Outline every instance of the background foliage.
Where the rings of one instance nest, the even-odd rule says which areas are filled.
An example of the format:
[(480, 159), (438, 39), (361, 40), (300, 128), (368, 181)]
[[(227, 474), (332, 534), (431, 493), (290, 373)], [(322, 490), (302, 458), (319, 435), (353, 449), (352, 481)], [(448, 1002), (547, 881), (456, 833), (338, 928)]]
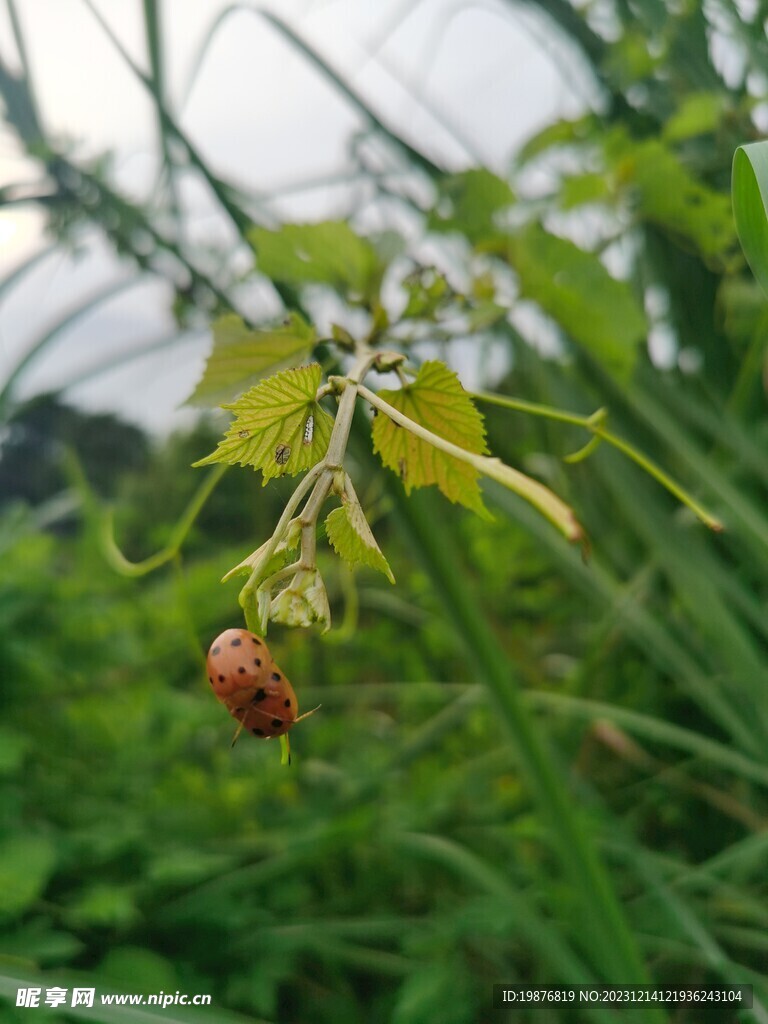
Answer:
[[(251, 470), (229, 469), (176, 558), (154, 576), (124, 580), (106, 564), (100, 540), (102, 501), (116, 498), (117, 535), (130, 559), (163, 547), (201, 478), (189, 465), (214, 447), (221, 424), (203, 419), (192, 432), (155, 443), (109, 417), (89, 418), (53, 395), (22, 405), (15, 396), (28, 367), (57, 333), (42, 336), (8, 376), (2, 391), (0, 638), (4, 707), (0, 732), (2, 995), (13, 1000), (19, 978), (63, 985), (74, 978), (115, 990), (212, 992), (215, 1010), (162, 1019), (459, 1022), (502, 1018), (487, 1009), (492, 982), (637, 981), (618, 974), (610, 934), (636, 949), (651, 979), (666, 984), (754, 983), (756, 1008), (743, 1019), (766, 1020), (766, 801), (768, 733), (766, 622), (765, 302), (739, 253), (727, 194), (733, 148), (758, 137), (766, 103), (764, 5), (639, 2), (583, 7), (544, 0), (531, 5), (587, 65), (603, 97), (596, 113), (548, 126), (517, 153), (505, 179), (479, 167), (452, 174), (363, 110), (383, 155), (374, 169), (355, 148), (379, 220), (355, 225), (383, 260), (411, 275), (396, 299), (408, 313), (398, 331), (419, 358), (466, 359), (494, 391), (587, 414), (605, 406), (611, 428), (646, 451), (721, 515), (728, 532), (710, 535), (639, 470), (605, 445), (573, 466), (562, 459), (589, 440), (582, 430), (485, 404), (490, 451), (538, 476), (571, 502), (594, 543), (590, 564), (516, 498), (488, 485), (489, 523), (426, 493), (410, 497), (358, 445), (350, 468), (398, 587), (366, 570), (352, 579), (330, 554), (323, 565), (338, 629), (322, 640), (310, 631), (274, 631), (269, 641), (305, 706), (324, 705), (296, 734), (294, 767), (282, 769), (272, 745), (244, 742), (229, 751), (229, 721), (207, 693), (201, 657), (214, 634), (239, 620), (236, 583), (218, 585), (221, 575), (269, 534), (292, 487), (286, 478), (263, 489)], [(238, 309), (238, 288), (268, 277), (278, 300), (354, 326), (375, 314), (355, 234), (341, 267), (292, 262), (254, 197), (221, 180), (187, 139), (164, 96), (162, 24), (153, 1), (143, 5), (149, 70), (133, 69), (155, 105), (163, 167), (152, 209), (119, 192), (105, 163), (79, 160), (43, 131), (19, 28), (20, 72), (0, 62), (6, 119), (40, 169), (39, 192), (58, 246), (94, 224), (132, 270), (170, 283), (180, 325)], [(571, 793), (580, 835), (618, 899), (620, 917), (595, 924), (602, 942), (582, 940), (578, 904), (586, 895), (562, 866), (528, 768), (483, 685), (495, 670), (514, 682), (542, 743), (547, 772)], [(245, 282), (230, 261), (212, 276), (185, 233), (174, 190), (191, 175), (209, 189), (256, 260)], [(738, 1019), (720, 1007), (679, 1008), (657, 1019), (704, 1022)], [(327, 77), (321, 57), (270, 15), (269, 20)], [(30, 202), (29, 191), (7, 186), (2, 203)], [(584, 1019), (536, 1009), (535, 1021)], [(361, 102), (338, 77), (335, 84), (359, 112)], [(26, 271), (22, 267), (0, 286), (10, 292)], [(30, 1015), (8, 1005), (7, 1020)]]

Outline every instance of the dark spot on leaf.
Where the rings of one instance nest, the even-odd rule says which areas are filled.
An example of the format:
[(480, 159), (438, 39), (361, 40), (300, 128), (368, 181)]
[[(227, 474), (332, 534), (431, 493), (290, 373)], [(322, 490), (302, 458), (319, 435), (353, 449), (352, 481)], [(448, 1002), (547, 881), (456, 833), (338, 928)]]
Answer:
[(289, 460), (291, 453), (291, 446), (281, 442), (281, 443), (276, 446), (275, 451), (275, 462), (279, 465), (285, 465)]

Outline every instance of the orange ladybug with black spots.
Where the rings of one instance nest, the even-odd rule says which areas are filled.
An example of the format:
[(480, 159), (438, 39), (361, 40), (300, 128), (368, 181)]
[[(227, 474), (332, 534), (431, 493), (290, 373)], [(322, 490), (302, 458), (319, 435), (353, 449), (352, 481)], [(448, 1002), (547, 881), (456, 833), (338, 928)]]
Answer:
[(298, 716), (298, 702), (292, 685), (274, 661), (265, 642), (254, 634), (244, 629), (230, 628), (221, 633), (212, 643), (207, 658), (207, 675), (215, 695), (227, 708), (230, 714), (240, 723), (235, 739), (244, 728), (257, 738), (270, 738), (284, 735), (303, 716)]

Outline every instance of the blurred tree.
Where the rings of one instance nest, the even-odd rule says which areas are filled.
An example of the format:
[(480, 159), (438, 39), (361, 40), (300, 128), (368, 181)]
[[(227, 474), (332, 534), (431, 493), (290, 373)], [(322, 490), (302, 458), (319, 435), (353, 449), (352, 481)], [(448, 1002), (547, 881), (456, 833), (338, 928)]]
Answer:
[(67, 486), (67, 474), (64, 462), (65, 453), (69, 449), (76, 452), (91, 483), (99, 494), (106, 497), (113, 496), (120, 476), (127, 470), (139, 470), (147, 465), (149, 450), (148, 437), (138, 426), (125, 423), (110, 413), (90, 413), (67, 404), (58, 394), (50, 393), (35, 397), (17, 408), (5, 428), (0, 454), (0, 506), (18, 499), (36, 505), (51, 497)]

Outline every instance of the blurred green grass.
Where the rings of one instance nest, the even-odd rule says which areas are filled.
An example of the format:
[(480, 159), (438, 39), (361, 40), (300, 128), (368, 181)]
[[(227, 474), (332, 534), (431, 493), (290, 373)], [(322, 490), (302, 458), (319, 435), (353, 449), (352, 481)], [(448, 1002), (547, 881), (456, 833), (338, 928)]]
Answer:
[[(262, 490), (254, 473), (229, 471), (188, 536), (181, 556), (154, 576), (129, 581), (113, 574), (102, 556), (93, 511), (105, 497), (116, 501), (116, 535), (133, 560), (164, 547), (200, 479), (188, 465), (211, 448), (211, 425), (154, 445), (50, 401), (24, 408), (13, 391), (57, 332), (40, 337), (5, 382), (1, 404), (10, 429), (0, 466), (5, 484), (0, 525), (0, 665), (4, 706), (0, 737), (0, 996), (13, 1004), (16, 984), (98, 984), (102, 990), (211, 992), (214, 1009), (177, 1020), (465, 1022), (504, 1019), (488, 1009), (493, 982), (551, 984), (616, 976), (611, 921), (597, 919), (594, 949), (580, 932), (578, 904), (590, 896), (558, 862), (557, 831), (541, 812), (529, 768), (491, 697), (520, 682), (520, 706), (540, 730), (546, 778), (565, 779), (579, 840), (596, 850), (650, 976), (662, 985), (753, 983), (758, 1001), (749, 1019), (765, 1020), (767, 711), (765, 304), (738, 255), (726, 199), (732, 148), (757, 134), (751, 90), (722, 78), (707, 43), (708, 22), (700, 8), (644, 2), (617, 11), (620, 30), (612, 40), (567, 4), (534, 4), (588, 61), (606, 101), (601, 114), (551, 126), (517, 156), (512, 184), (539, 158), (555, 184), (522, 211), (567, 232), (563, 213), (601, 203), (609, 226), (587, 255), (541, 228), (510, 241), (496, 214), (514, 194), (486, 171), (452, 177), (392, 131), (284, 24), (279, 29), (330, 77), (392, 149), (393, 164), (431, 197), (417, 212), (407, 188), (395, 196), (457, 275), (494, 259), (559, 327), (557, 356), (542, 358), (536, 333), (503, 320), (482, 340), (511, 366), (498, 391), (588, 413), (608, 406), (610, 428), (639, 446), (725, 519), (726, 534), (709, 535), (648, 478), (603, 446), (576, 467), (561, 461), (586, 441), (582, 431), (485, 407), (493, 453), (533, 472), (573, 502), (594, 544), (588, 566), (518, 499), (489, 487), (490, 525), (425, 499), (409, 506), (359, 447), (351, 466), (399, 585), (394, 591), (363, 572), (353, 582), (330, 556), (323, 565), (340, 634), (275, 631), (269, 642), (305, 707), (324, 707), (294, 732), (295, 765), (284, 770), (274, 745), (243, 741), (230, 751), (231, 721), (207, 691), (202, 660), (210, 639), (237, 618), (236, 583), (219, 586), (220, 576), (269, 534), (289, 491), (282, 481)], [(97, 223), (137, 273), (165, 279), (161, 256), (171, 254), (191, 275), (174, 304), (181, 323), (233, 306), (237, 280), (207, 280), (184, 242), (176, 142), (244, 238), (264, 207), (214, 174), (185, 137), (165, 96), (162, 29), (155, 3), (143, 4), (150, 71), (135, 71), (156, 105), (170, 230), (162, 235), (148, 210), (121, 195), (103, 167), (79, 164), (39, 126), (32, 69), (0, 65), (7, 120), (52, 183), (50, 228), (63, 243), (80, 223)], [(635, 319), (653, 287), (664, 296), (654, 322), (676, 333), (678, 362), (669, 367), (648, 357)], [(723, 4), (749, 69), (765, 56), (760, 24)], [(595, 253), (612, 247), (634, 251), (627, 285), (611, 284)], [(624, 310), (624, 344), (612, 347), (583, 323), (609, 324)], [(719, 1006), (671, 1011), (675, 1022), (728, 1020)], [(578, 1012), (535, 1010), (514, 1020), (576, 1021)], [(8, 472), (14, 425), (26, 447)], [(280, 298), (296, 306), (302, 293), (276, 280)], [(132, 243), (138, 227), (154, 240), (150, 255)], [(7, 1005), (6, 1019), (22, 1021), (32, 1012)], [(382, 204), (394, 201), (390, 184), (376, 182)], [(425, 316), (450, 358), (452, 342)], [(106, 1024), (130, 1017), (103, 1010)], [(599, 1010), (600, 1021), (631, 1017)]]

